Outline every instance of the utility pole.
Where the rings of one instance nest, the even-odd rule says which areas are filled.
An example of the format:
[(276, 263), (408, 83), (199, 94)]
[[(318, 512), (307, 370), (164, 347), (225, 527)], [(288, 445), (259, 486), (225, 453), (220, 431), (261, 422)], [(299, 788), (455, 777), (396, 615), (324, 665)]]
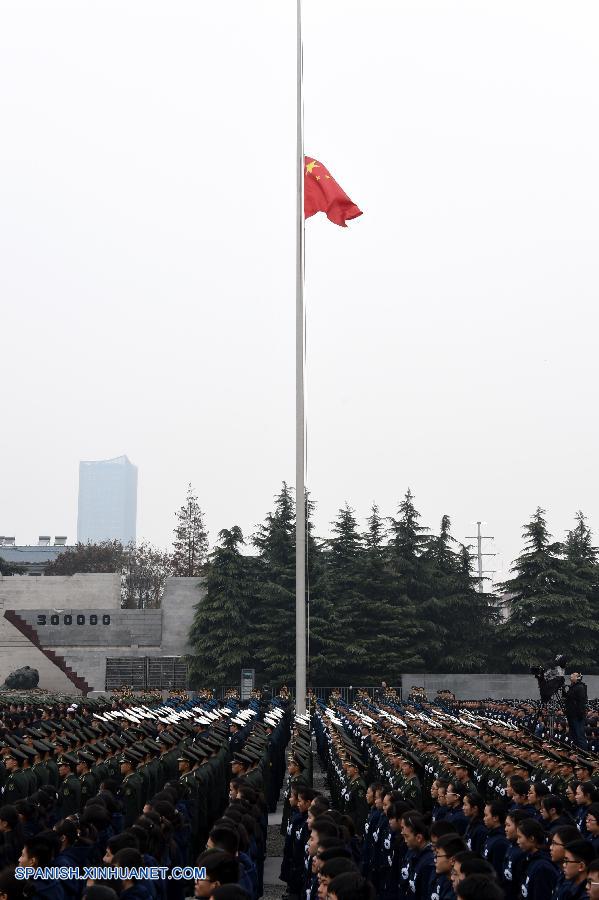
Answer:
[(483, 553), (482, 548), (482, 540), (494, 540), (494, 536), (482, 536), (481, 529), (482, 521), (477, 521), (477, 536), (466, 536), (466, 540), (477, 540), (477, 552), (478, 574), (478, 589), (480, 593), (483, 593), (483, 583), (485, 574), (492, 574), (497, 570), (483, 570), (483, 557), (488, 556), (495, 556), (495, 553)]

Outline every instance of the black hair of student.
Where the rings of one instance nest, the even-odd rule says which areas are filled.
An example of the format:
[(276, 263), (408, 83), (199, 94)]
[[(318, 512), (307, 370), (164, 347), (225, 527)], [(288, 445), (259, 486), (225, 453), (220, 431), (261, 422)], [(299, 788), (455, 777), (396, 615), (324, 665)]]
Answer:
[(474, 875), (482, 875), (493, 880), (497, 877), (494, 868), (487, 860), (481, 859), (476, 856), (472, 857), (464, 860), (460, 860), (460, 864), (461, 872), (467, 877)]
[(583, 839), (578, 839), (565, 845), (565, 851), (569, 852), (576, 860), (578, 862), (582, 862), (588, 868), (589, 864), (594, 861), (596, 851), (595, 851), (590, 843)]
[(550, 795), (550, 791), (547, 786), (539, 782), (534, 782), (536, 783), (531, 783), (531, 787), (534, 787), (535, 792), (538, 798), (541, 799), (549, 795)]
[(325, 838), (319, 845), (318, 857), (323, 862), (342, 858), (348, 860), (352, 860), (352, 855), (351, 850), (344, 845), (341, 840), (332, 838)]
[(310, 787), (304, 786), (300, 786), (297, 792), (299, 797), (306, 801), (312, 802), (318, 794), (318, 791)]
[(123, 831), (109, 838), (106, 845), (113, 855), (124, 849), (139, 849), (139, 843), (137, 837), (129, 831)]
[(317, 831), (319, 838), (332, 837), (339, 838), (339, 829), (336, 823), (330, 817), (323, 815), (315, 819), (312, 825), (312, 831)]
[(559, 816), (564, 812), (564, 802), (561, 797), (559, 797), (554, 794), (546, 794), (541, 801), (541, 805), (546, 812), (550, 812), (553, 808)]
[(478, 858), (474, 852), (469, 850), (464, 850), (464, 851), (457, 853), (454, 858), (454, 861), (459, 863), (461, 867), (466, 861), (473, 860)]
[(211, 892), (211, 897), (214, 900), (251, 900), (250, 896), (240, 885), (232, 883), (225, 884), (222, 884)]
[(402, 819), (406, 827), (410, 829), (415, 835), (421, 835), (427, 842), (430, 838), (430, 830), (423, 817), (415, 812), (409, 811), (403, 814)]
[(445, 835), (454, 834), (458, 834), (455, 825), (451, 822), (442, 819), (431, 823), (430, 829), (430, 835), (435, 837), (438, 839)]
[(239, 872), (240, 868), (238, 859), (233, 855), (221, 850), (209, 849), (199, 855), (196, 865), (199, 867), (205, 867), (207, 876), (213, 881), (218, 881), (221, 885), (238, 883), (239, 877)]
[(392, 803), (387, 812), (387, 818), (399, 820), (403, 815), (405, 813), (414, 809), (413, 805), (404, 799), (400, 799)]
[(518, 823), (518, 830), (527, 838), (535, 841), (536, 844), (540, 847), (545, 846), (546, 838), (546, 833), (541, 824), (535, 819), (529, 817)]
[(584, 796), (590, 799), (592, 803), (596, 802), (599, 798), (599, 794), (596, 788), (594, 783), (591, 781), (585, 781), (580, 783), (579, 787)]
[(211, 830), (209, 836), (211, 840), (215, 845), (215, 849), (221, 850), (235, 857), (239, 850), (239, 835), (236, 829), (223, 825), (216, 825)]
[(474, 816), (474, 820), (482, 820), (485, 806), (485, 801), (482, 795), (477, 792), (468, 792), (465, 796), (470, 806), (478, 809), (478, 814)]
[(334, 893), (338, 900), (374, 900), (375, 896), (375, 890), (371, 882), (366, 879), (359, 872), (346, 872), (335, 877), (330, 883), (328, 887), (328, 894)]
[(506, 819), (508, 818), (512, 820), (517, 826), (523, 821), (531, 818), (529, 811), (525, 810), (520, 810), (515, 809), (509, 810), (506, 814)]
[(357, 868), (354, 862), (350, 859), (338, 856), (322, 862), (323, 864), (320, 869), (320, 874), (331, 879), (331, 880), (340, 875), (349, 872), (358, 872)]
[(6, 894), (9, 900), (23, 900), (24, 894), (23, 888), (28, 883), (22, 879), (17, 880), (15, 874), (15, 866), (5, 866), (0, 872), (0, 894)]
[(499, 820), (501, 826), (504, 826), (507, 812), (506, 807), (504, 802), (496, 800), (485, 801), (485, 806), (488, 806), (491, 815)]
[[(140, 868), (143, 866), (143, 857), (139, 850), (131, 848), (125, 848), (120, 850), (115, 854), (111, 866), (117, 868), (129, 869)], [(127, 879), (130, 880), (135, 881), (138, 879)]]
[(457, 884), (457, 896), (458, 900), (504, 900), (504, 893), (497, 884), (487, 876), (475, 873)]
[(436, 845), (436, 850), (444, 850), (448, 857), (454, 857), (459, 853), (467, 849), (465, 842), (460, 835), (448, 834), (439, 838)]
[(557, 828), (552, 832), (553, 837), (557, 835), (565, 846), (566, 844), (580, 839), (581, 834), (577, 827), (573, 824), (571, 825), (564, 825)]
[(29, 856), (36, 859), (40, 867), (44, 867), (49, 866), (52, 860), (58, 851), (59, 847), (59, 840), (57, 835), (52, 831), (45, 831), (32, 836), (24, 838), (24, 846)]
[(16, 806), (8, 804), (0, 807), (0, 820), (5, 821), (11, 830), (13, 830), (17, 828), (19, 824), (19, 818)]

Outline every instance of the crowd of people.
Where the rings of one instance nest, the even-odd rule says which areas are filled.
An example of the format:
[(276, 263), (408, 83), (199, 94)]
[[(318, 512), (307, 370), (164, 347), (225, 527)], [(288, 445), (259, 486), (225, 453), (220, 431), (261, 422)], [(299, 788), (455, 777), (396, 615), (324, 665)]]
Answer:
[[(599, 759), (591, 735), (578, 732), (561, 742), (538, 726), (544, 715), (537, 702), (457, 701), (452, 694), (439, 695), (431, 704), (420, 690), (404, 701), (386, 686), (372, 696), (357, 694), (351, 706), (335, 693), (325, 703), (312, 698), (308, 715), (294, 717), (288, 693), (264, 701), (258, 695), (243, 703), (235, 695), (217, 703), (208, 691), (193, 700), (183, 696), (139, 706), (129, 698), (36, 705), (0, 702), (0, 900), (180, 900), (192, 896), (223, 900), (258, 900), (263, 896), (268, 814), (275, 811), (286, 776), (281, 832), (284, 840), (280, 880), (290, 900), (599, 900)], [(314, 786), (314, 746), (321, 765), (319, 790)], [(34, 877), (18, 877), (24, 866)]]
[[(37, 705), (15, 702), (0, 706), (0, 900), (182, 900), (187, 896), (209, 897), (213, 900), (257, 900), (262, 894), (268, 812), (276, 807), (286, 769), (285, 750), (291, 735), (306, 723), (293, 723), (288, 700), (280, 696), (265, 704), (256, 698), (242, 706), (234, 697), (220, 704), (208, 697), (197, 701), (173, 697), (168, 702), (145, 707), (116, 699)], [(32, 877), (20, 877), (29, 868)]]
[(290, 898), (345, 900), (518, 900), (599, 900), (599, 758), (590, 750), (583, 757), (573, 741), (568, 747), (538, 735), (539, 704), (501, 701), (459, 703), (453, 697), (440, 697), (431, 705), (420, 692), (403, 704), (391, 691), (382, 698), (359, 697), (351, 707), (337, 697), (328, 706), (318, 701), (312, 718), (320, 758), (326, 771), (330, 800), (304, 784), (290, 784), (290, 815), (281, 877), (286, 881)]

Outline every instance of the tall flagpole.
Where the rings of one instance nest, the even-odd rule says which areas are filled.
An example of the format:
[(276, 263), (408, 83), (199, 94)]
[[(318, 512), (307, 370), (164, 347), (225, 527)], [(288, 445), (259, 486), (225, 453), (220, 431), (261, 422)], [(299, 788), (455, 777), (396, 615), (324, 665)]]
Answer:
[(302, 67), (301, 0), (297, 0), (297, 106), (296, 143), (297, 191), (296, 226), (296, 713), (305, 713), (306, 683), (306, 519), (305, 496), (305, 461), (306, 457), (304, 385), (305, 371), (305, 320), (304, 297), (304, 163), (303, 130)]

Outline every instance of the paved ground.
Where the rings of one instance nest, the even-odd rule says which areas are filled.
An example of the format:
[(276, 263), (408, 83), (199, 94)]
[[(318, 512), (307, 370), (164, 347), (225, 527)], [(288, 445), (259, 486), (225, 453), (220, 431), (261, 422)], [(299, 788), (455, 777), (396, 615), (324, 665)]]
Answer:
[[(267, 855), (264, 873), (264, 900), (279, 900), (285, 895), (286, 885), (278, 879), (281, 866), (284, 840), (280, 832), (283, 804), (280, 799), (276, 812), (269, 814), (269, 818), (267, 838)], [(316, 789), (326, 792), (326, 776), (320, 765), (318, 758), (314, 752), (314, 761), (313, 782)]]

